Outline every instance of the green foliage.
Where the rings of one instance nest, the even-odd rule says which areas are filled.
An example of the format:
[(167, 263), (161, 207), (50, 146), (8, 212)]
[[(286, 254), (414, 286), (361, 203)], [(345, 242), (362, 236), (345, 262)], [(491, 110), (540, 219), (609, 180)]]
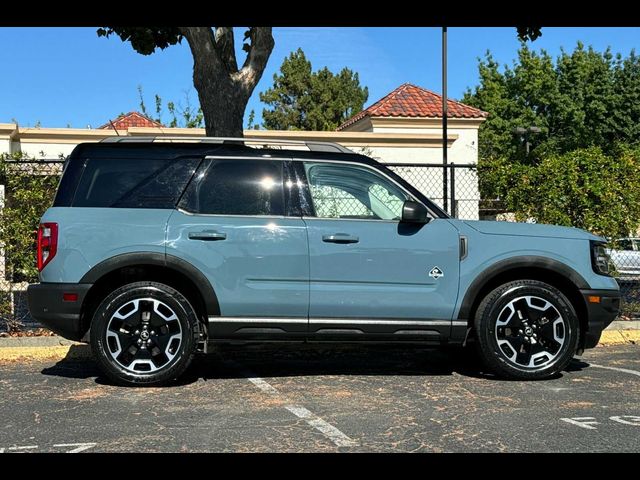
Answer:
[[(600, 53), (579, 43), (572, 53), (564, 51), (554, 60), (546, 51), (535, 52), (522, 43), (513, 66), (501, 69), (489, 52), (479, 63), (480, 84), (472, 91), (468, 89), (462, 101), (489, 112), (490, 116), (480, 129), (479, 135), (480, 157), (506, 157), (519, 162), (536, 162), (550, 154), (567, 152), (580, 148), (599, 146), (609, 155), (617, 143), (635, 144), (640, 142), (640, 59), (633, 51), (626, 59), (619, 55), (614, 57), (609, 49)], [(531, 156), (525, 158), (522, 138), (512, 132), (515, 127), (539, 126), (543, 133), (530, 136)]]
[(140, 101), (139, 105), (142, 114), (158, 122), (171, 128), (204, 128), (204, 120), (203, 113), (200, 107), (196, 108), (192, 106), (189, 92), (184, 90), (184, 104), (171, 101), (166, 103), (167, 110), (169, 114), (169, 120), (167, 124), (163, 120), (163, 99), (157, 94), (154, 95), (155, 116), (148, 111), (144, 98), (143, 90), (140, 84), (138, 90)]
[(129, 41), (136, 52), (145, 55), (149, 55), (155, 52), (156, 48), (164, 49), (182, 41), (183, 35), (178, 27), (102, 27), (97, 29), (97, 35), (100, 37), (108, 37), (113, 34), (118, 35), (123, 42)]
[(5, 187), (5, 198), (4, 207), (0, 211), (0, 242), (4, 247), (6, 262), (5, 268), (7, 280), (14, 282), (26, 281), (31, 282), (37, 281), (37, 271), (35, 261), (35, 240), (40, 217), (52, 203), (59, 179), (59, 172), (53, 170), (50, 165), (45, 165), (21, 155), (9, 155), (1, 154), (0, 159), (0, 177)]
[(537, 26), (531, 26), (527, 27), (525, 26), (517, 27), (517, 33), (519, 38), (523, 41), (534, 41), (542, 35), (541, 27)]
[(613, 153), (605, 154), (598, 146), (573, 150), (562, 154), (551, 154), (536, 164), (517, 163), (503, 157), (483, 158), (479, 163), (480, 190), (483, 198), (500, 198), (506, 211), (514, 212), (518, 221), (535, 218), (537, 222), (577, 227), (608, 237), (624, 237), (637, 229), (640, 224), (640, 148), (617, 147)]
[(0, 325), (10, 331), (21, 329), (20, 317), (13, 309), (12, 282), (36, 282), (38, 277), (35, 258), (36, 234), (40, 218), (46, 209), (51, 205), (59, 179), (59, 165), (45, 164), (18, 154), (10, 155), (0, 154), (0, 183), (5, 186), (4, 208), (0, 208), (0, 246), (4, 249), (5, 261), (5, 277), (0, 279), (0, 284), (9, 283), (9, 290), (6, 284), (0, 290)]
[(311, 63), (300, 48), (284, 60), (279, 73), (274, 74), (274, 85), (266, 91), (260, 94), (260, 100), (270, 107), (263, 110), (263, 126), (268, 129), (285, 130), (334, 130), (342, 123), (361, 110), (368, 97), (368, 88), (360, 86), (359, 75), (345, 67), (336, 75), (326, 67), (313, 73)]

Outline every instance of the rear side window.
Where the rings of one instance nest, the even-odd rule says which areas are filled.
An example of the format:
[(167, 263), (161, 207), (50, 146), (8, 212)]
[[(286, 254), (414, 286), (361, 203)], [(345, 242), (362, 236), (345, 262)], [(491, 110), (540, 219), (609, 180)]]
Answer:
[(188, 187), (179, 206), (188, 212), (204, 214), (235, 215), (265, 215), (280, 216), (284, 215), (283, 172), (283, 165), (282, 161), (230, 159), (231, 160), (209, 160), (196, 175), (193, 182)]
[(151, 208), (174, 208), (179, 198), (200, 162), (199, 158), (155, 159), (140, 158), (134, 159), (93, 159), (88, 159), (74, 198), (73, 207)]

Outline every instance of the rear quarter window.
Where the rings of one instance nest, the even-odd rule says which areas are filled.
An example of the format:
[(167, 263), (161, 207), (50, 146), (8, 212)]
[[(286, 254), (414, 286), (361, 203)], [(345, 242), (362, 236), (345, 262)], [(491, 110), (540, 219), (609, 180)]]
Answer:
[(72, 206), (77, 207), (145, 208), (174, 208), (177, 202), (199, 163), (200, 158), (165, 159), (147, 159), (143, 158), (129, 159), (110, 159), (98, 158), (88, 159), (73, 200)]

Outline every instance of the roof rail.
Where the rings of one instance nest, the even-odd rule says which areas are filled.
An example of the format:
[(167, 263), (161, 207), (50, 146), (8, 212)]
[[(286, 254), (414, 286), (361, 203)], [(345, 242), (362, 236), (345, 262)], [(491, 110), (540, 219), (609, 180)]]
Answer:
[(254, 143), (265, 145), (298, 145), (305, 146), (311, 151), (350, 153), (356, 153), (351, 150), (341, 145), (336, 143), (311, 140), (300, 140), (278, 139), (266, 137), (252, 137), (248, 138), (238, 137), (210, 137), (188, 136), (114, 136), (103, 139), (98, 143), (152, 143), (157, 142), (161, 143), (165, 142), (169, 143), (180, 142), (220, 143), (240, 143), (247, 144)]

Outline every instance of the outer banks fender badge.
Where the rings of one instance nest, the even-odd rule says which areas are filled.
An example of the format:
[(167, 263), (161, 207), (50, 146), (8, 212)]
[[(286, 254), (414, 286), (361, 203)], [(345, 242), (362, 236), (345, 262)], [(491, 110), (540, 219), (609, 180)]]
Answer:
[(444, 276), (444, 272), (437, 266), (434, 266), (429, 273), (429, 276), (435, 279), (437, 279)]

